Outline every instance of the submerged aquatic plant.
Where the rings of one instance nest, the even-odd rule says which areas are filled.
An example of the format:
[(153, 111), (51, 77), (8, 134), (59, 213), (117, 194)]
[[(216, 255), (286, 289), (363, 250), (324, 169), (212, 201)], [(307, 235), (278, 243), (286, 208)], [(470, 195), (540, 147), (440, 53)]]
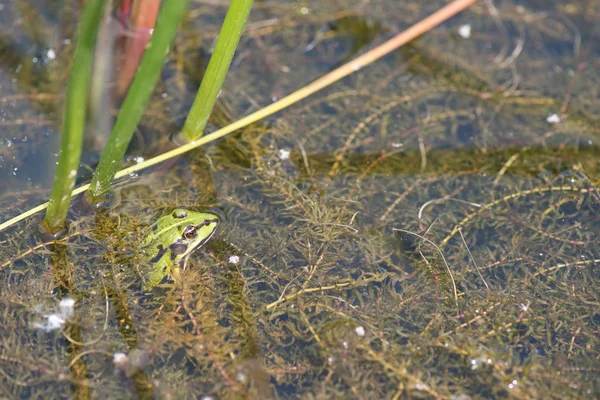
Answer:
[[(417, 48), (401, 61), (391, 57), (271, 120), (268, 126), (253, 125), (202, 152), (196, 149), (169, 170), (162, 170), (120, 187), (114, 209), (75, 219), (72, 234), (52, 249), (30, 236), (32, 221), (19, 225), (20, 235), (3, 235), (0, 245), (1, 340), (2, 395), (27, 397), (64, 397), (87, 394), (111, 397), (384, 398), (569, 398), (598, 394), (598, 278), (600, 219), (598, 138), (591, 112), (597, 102), (589, 83), (599, 81), (596, 70), (582, 69), (568, 101), (568, 111), (578, 122), (547, 123), (548, 105), (561, 105), (571, 81), (561, 81), (557, 64), (571, 62), (574, 39), (569, 30), (552, 19), (541, 23), (532, 10), (495, 14), (480, 7), (436, 36), (423, 38), (419, 48), (454, 50), (435, 66)], [(139, 242), (144, 228), (156, 214), (176, 206), (201, 207), (216, 203), (227, 211), (229, 218), (215, 238), (191, 258), (180, 282), (165, 282), (149, 294), (141, 290)], [(503, 41), (484, 35), (473, 35), (471, 41), (456, 40), (450, 34), (459, 24), (472, 23), (474, 32), (497, 27), (499, 17), (502, 24), (526, 24), (529, 38), (548, 34), (565, 53), (564, 58), (552, 58), (534, 42), (524, 42), (518, 59), (508, 60), (523, 75), (522, 64), (545, 72), (519, 76), (522, 85), (537, 91), (511, 92), (497, 63), (489, 65)], [(69, 330), (44, 332), (29, 323), (57, 305), (56, 289), (76, 300)], [(303, 24), (285, 25), (261, 40), (297, 48), (298, 37), (309, 43), (325, 17), (313, 9)], [(325, 42), (316, 43), (320, 61), (334, 66), (349, 38), (329, 33)], [(248, 98), (224, 92), (221, 99), (234, 109), (246, 109)], [(563, 83), (561, 95), (539, 93), (548, 80)], [(261, 69), (264, 53), (256, 51), (243, 66)], [(250, 98), (266, 99), (272, 92), (248, 87)], [(295, 65), (306, 56), (303, 49), (284, 54)], [(157, 110), (180, 100), (159, 100)], [(410, 15), (412, 7), (397, 15)]]

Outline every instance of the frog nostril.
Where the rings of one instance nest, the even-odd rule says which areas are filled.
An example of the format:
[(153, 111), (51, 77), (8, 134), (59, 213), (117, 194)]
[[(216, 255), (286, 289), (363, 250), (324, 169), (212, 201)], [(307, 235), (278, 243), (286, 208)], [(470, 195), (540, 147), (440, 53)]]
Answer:
[(220, 221), (217, 219), (211, 219), (209, 220), (205, 220), (202, 224), (201, 226), (208, 226), (212, 224), (216, 224)]

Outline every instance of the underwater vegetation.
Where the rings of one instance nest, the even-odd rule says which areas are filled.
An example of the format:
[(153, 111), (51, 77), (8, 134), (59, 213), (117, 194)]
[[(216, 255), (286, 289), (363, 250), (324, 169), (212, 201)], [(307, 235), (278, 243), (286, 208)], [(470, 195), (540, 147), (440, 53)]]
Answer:
[[(394, 54), (273, 117), (171, 162), (117, 184), (110, 207), (92, 212), (72, 208), (68, 236), (52, 242), (38, 234), (39, 217), (32, 217), (0, 234), (0, 398), (300, 398), (304, 399), (495, 398), (596, 398), (600, 392), (600, 299), (598, 293), (600, 254), (600, 166), (598, 44), (594, 23), (600, 16), (600, 8), (544, 2), (521, 4), (483, 2)], [(327, 71), (388, 34), (435, 9), (440, 4), (335, 2), (311, 3), (308, 12), (290, 12), (287, 3), (257, 3), (209, 127), (219, 127)], [(58, 117), (50, 103), (59, 91), (20, 72), (26, 95), (3, 93), (1, 99), (11, 131), (0, 147), (0, 214), (3, 220), (47, 197), (48, 188), (20, 182), (6, 170), (28, 171), (28, 165), (56, 134), (51, 128)], [(204, 44), (213, 42), (217, 28), (205, 28), (215, 5), (195, 1), (128, 155), (147, 157), (170, 147), (166, 137), (180, 128), (197, 87), (197, 64)], [(143, 289), (142, 278), (148, 267), (141, 245), (153, 220), (177, 208), (205, 210), (216, 206), (226, 214), (212, 239), (191, 255), (179, 280), (165, 279), (152, 290)], [(471, 26), (469, 38), (456, 32), (463, 25)], [(14, 56), (3, 42), (2, 58)]]

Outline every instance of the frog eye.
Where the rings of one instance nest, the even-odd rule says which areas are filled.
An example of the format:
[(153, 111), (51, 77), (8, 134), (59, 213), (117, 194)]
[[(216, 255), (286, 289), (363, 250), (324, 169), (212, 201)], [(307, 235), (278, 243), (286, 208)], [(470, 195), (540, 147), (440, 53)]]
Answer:
[(178, 219), (187, 217), (187, 211), (182, 209), (175, 209), (172, 213), (172, 217)]
[(184, 239), (189, 240), (190, 240), (194, 239), (197, 235), (197, 230), (195, 226), (193, 225), (188, 225), (184, 230), (182, 235)]

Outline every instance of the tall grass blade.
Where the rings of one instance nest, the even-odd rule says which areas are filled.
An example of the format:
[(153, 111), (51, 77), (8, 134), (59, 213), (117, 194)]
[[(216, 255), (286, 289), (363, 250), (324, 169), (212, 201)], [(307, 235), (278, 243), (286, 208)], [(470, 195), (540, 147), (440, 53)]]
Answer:
[(45, 218), (42, 224), (45, 230), (53, 235), (63, 228), (71, 198), (71, 193), (75, 183), (81, 155), (86, 115), (86, 106), (94, 49), (98, 27), (103, 14), (104, 0), (92, 0), (87, 2), (83, 12), (79, 38), (67, 91), (60, 152), (53, 188)]
[(184, 125), (182, 133), (184, 139), (190, 142), (202, 136), (206, 125), (224, 81), (252, 6), (254, 0), (232, 0), (206, 71), (189, 114)]
[(88, 200), (94, 203), (98, 202), (108, 191), (116, 172), (119, 168), (125, 152), (158, 80), (169, 47), (175, 37), (180, 22), (188, 9), (188, 0), (168, 0), (163, 5), (158, 15), (154, 31), (134, 79), (124, 101), (118, 117), (91, 182), (89, 191), (87, 192)]

